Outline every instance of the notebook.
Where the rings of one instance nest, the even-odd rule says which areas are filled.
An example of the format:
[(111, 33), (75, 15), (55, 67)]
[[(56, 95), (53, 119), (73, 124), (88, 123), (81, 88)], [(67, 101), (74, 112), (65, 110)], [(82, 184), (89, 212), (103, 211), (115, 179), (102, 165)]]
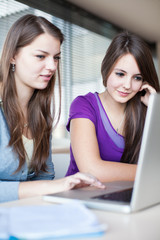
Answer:
[(107, 189), (98, 189), (92, 186), (67, 191), (54, 194), (45, 195), (43, 198), (46, 201), (58, 203), (63, 203), (67, 201), (79, 201), (83, 203), (90, 208), (92, 208), (109, 211), (128, 213), (135, 212), (152, 206), (160, 203), (160, 93), (151, 94), (149, 101), (143, 133), (142, 140), (137, 169), (135, 180), (134, 182), (118, 181), (105, 183)]

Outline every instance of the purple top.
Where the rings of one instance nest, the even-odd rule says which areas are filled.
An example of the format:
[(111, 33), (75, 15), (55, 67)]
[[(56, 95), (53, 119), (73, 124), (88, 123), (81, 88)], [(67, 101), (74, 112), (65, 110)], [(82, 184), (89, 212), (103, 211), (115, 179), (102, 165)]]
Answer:
[[(66, 127), (69, 132), (70, 128), (70, 122), (72, 119), (79, 118), (86, 118), (91, 120), (95, 126), (96, 132), (99, 148), (101, 159), (105, 161), (109, 161), (120, 162), (120, 160), (124, 150), (124, 137), (117, 133), (111, 124), (111, 123), (104, 109), (100, 99), (98, 95), (98, 93), (89, 93), (86, 95), (82, 96), (78, 96), (72, 103), (70, 108), (70, 112), (68, 122)], [(70, 156), (71, 158), (69, 167), (66, 176), (71, 175), (79, 171), (77, 166), (72, 152), (72, 148), (70, 146)]]

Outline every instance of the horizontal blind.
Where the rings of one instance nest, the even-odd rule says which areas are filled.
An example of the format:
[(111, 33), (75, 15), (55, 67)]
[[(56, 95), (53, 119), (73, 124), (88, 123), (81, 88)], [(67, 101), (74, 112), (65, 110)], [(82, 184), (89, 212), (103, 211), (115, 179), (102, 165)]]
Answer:
[(16, 20), (23, 15), (27, 14), (28, 13), (33, 13), (34, 11), (34, 10), (30, 8), (30, 7), (26, 5), (13, 0), (0, 0), (0, 52), (1, 54), (3, 44), (6, 37), (7, 33), (9, 29)]
[[(72, 101), (76, 96), (85, 94), (89, 92), (99, 92), (103, 90), (102, 80), (101, 75), (101, 63), (107, 49), (111, 41), (111, 39), (74, 24), (65, 20), (52, 15), (34, 8), (27, 6), (27, 0), (25, 5), (17, 1), (11, 0), (1, 0), (0, 25), (1, 30), (0, 45), (0, 49), (2, 49), (3, 42), (10, 27), (19, 17), (29, 13), (45, 17), (54, 24), (61, 29), (65, 36), (65, 40), (62, 46), (61, 68), (62, 72), (61, 76), (62, 80), (62, 106), (61, 117), (58, 125), (54, 133), (54, 137), (60, 138), (64, 138), (69, 137), (65, 127), (67, 122), (69, 112), (69, 108)], [(56, 106), (60, 105), (59, 104), (58, 91), (58, 87), (56, 84), (55, 93)]]

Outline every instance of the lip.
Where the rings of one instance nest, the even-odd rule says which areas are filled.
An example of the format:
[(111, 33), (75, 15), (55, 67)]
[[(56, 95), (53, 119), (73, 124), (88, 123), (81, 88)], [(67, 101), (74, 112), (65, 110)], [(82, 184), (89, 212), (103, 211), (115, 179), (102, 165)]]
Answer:
[(129, 92), (125, 92), (117, 90), (117, 92), (118, 92), (120, 96), (125, 97), (129, 95), (130, 93)]
[(50, 81), (50, 80), (52, 76), (51, 74), (44, 74), (42, 75), (41, 73), (40, 77), (43, 78), (44, 81)]

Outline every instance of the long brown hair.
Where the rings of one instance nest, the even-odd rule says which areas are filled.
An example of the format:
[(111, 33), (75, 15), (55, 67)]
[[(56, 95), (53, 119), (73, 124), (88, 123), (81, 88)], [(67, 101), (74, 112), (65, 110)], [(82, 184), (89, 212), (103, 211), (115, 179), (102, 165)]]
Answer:
[[(28, 45), (33, 42), (36, 37), (44, 33), (48, 33), (60, 41), (61, 45), (63, 43), (64, 37), (60, 29), (43, 17), (37, 16), (31, 14), (27, 14), (16, 21), (8, 32), (2, 53), (0, 65), (0, 82), (2, 82), (2, 96), (3, 106), (4, 112), (6, 119), (10, 132), (10, 137), (9, 146), (12, 146), (14, 151), (16, 152), (19, 158), (19, 166), (16, 171), (19, 171), (25, 162), (25, 155), (26, 153), (22, 141), (22, 135), (24, 123), (24, 116), (19, 104), (17, 94), (14, 76), (11, 66), (10, 62), (20, 48), (22, 48)], [(59, 64), (58, 63), (57, 73), (54, 75), (46, 88), (42, 90), (35, 89), (33, 94), (28, 104), (28, 121), (30, 130), (34, 140), (34, 149), (32, 158), (31, 163), (31, 168), (38, 174), (39, 171), (47, 171), (46, 161), (49, 155), (50, 147), (50, 141), (53, 122), (54, 119), (55, 109), (53, 105), (53, 112), (51, 115), (51, 103), (52, 101), (54, 106), (54, 90), (56, 78), (56, 74), (58, 74), (59, 92), (60, 100), (61, 98), (61, 88), (59, 68)], [(60, 107), (59, 109), (59, 115), (60, 113)]]
[[(103, 79), (103, 83), (106, 88), (107, 84), (107, 80), (114, 66), (121, 57), (128, 53), (132, 54), (136, 61), (141, 73), (143, 80), (149, 84), (159, 92), (160, 88), (158, 78), (152, 57), (151, 52), (147, 43), (137, 36), (127, 32), (122, 32), (117, 35), (112, 41), (110, 45), (102, 62), (101, 71)], [(127, 163), (137, 163), (139, 154), (142, 136), (147, 107), (141, 102), (142, 93), (138, 92), (131, 100), (127, 102), (125, 124), (124, 129), (125, 137), (124, 135), (125, 143), (125, 147), (124, 152), (122, 156), (121, 161)]]

